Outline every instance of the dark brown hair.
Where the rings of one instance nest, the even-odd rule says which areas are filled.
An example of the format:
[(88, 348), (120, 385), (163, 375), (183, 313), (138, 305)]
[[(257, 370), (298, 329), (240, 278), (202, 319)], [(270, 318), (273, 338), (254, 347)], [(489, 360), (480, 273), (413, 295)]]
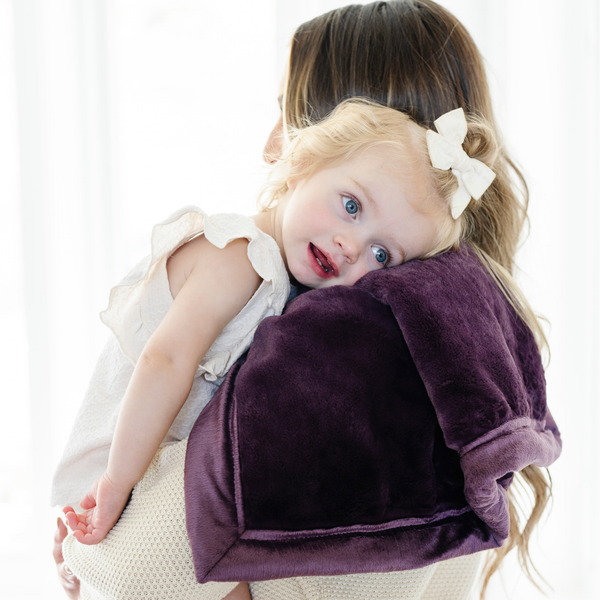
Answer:
[[(362, 97), (406, 113), (419, 124), (431, 128), (436, 118), (461, 106), (468, 116), (484, 119), (492, 128), (499, 143), (497, 159), (494, 164), (495, 180), (479, 202), (471, 202), (464, 214), (467, 220), (466, 240), (473, 248), (542, 343), (545, 339), (536, 318), (512, 278), (515, 254), (527, 216), (528, 190), (523, 175), (507, 154), (496, 126), (482, 58), (469, 33), (453, 15), (431, 0), (397, 0), (386, 2), (380, 1), (365, 5), (352, 5), (331, 11), (300, 26), (295, 32), (291, 46), (289, 76), (284, 99), (284, 124), (298, 129), (323, 119), (342, 101), (354, 97)], [(484, 575), (482, 598), (491, 575), (505, 556), (516, 545), (522, 567), (531, 580), (532, 567), (528, 549), (529, 538), (533, 527), (538, 523), (551, 495), (551, 485), (539, 468), (531, 465), (519, 473), (520, 482), (526, 486), (535, 504), (523, 527), (519, 527), (519, 509), (512, 486), (508, 493), (511, 524), (509, 537), (488, 562)], [(478, 143), (466, 136), (465, 149)]]

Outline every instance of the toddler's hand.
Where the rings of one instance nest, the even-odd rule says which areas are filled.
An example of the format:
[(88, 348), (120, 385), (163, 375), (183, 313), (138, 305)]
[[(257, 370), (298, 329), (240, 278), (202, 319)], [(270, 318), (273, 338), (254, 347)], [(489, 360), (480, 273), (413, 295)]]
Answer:
[(131, 490), (125, 490), (115, 485), (104, 472), (93, 484), (90, 491), (80, 502), (80, 506), (86, 511), (78, 515), (71, 506), (67, 506), (63, 508), (69, 526), (73, 531), (73, 535), (78, 542), (88, 545), (94, 545), (103, 540), (119, 518), (125, 506)]

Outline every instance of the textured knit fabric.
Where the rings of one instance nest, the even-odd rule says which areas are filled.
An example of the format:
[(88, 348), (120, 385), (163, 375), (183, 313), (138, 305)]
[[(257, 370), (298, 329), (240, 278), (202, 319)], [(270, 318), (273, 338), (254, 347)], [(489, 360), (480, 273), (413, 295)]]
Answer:
[(418, 600), (474, 600), (473, 591), (476, 585), (481, 561), (481, 554), (475, 554), (444, 561), (419, 569), (389, 573), (371, 573), (321, 577), (302, 577), (251, 583), (250, 588), (253, 600)]
[(352, 288), (338, 286), (306, 292), (287, 305), (284, 315), (263, 322), (245, 359), (238, 361), (197, 421), (189, 437), (186, 471), (187, 525), (199, 581), (258, 581), (310, 575), (402, 571), (501, 546), (508, 533), (509, 518), (506, 492), (514, 473), (529, 465), (548, 466), (561, 454), (560, 435), (546, 404), (544, 372), (536, 341), (477, 257), (465, 247), (433, 258), (367, 274)]
[[(196, 580), (191, 549), (186, 533), (183, 473), (187, 440), (160, 449), (143, 478), (134, 489), (131, 499), (120, 519), (104, 541), (94, 546), (81, 545), (70, 535), (62, 545), (66, 563), (80, 580), (82, 600), (125, 600), (141, 598), (161, 600), (220, 600), (236, 586), (235, 582), (199, 584)], [(411, 571), (318, 577), (296, 578), (250, 584), (253, 600), (466, 600), (476, 580), (479, 555), (472, 555)]]
[(257, 228), (251, 218), (235, 214), (207, 215), (198, 207), (184, 207), (153, 228), (151, 239), (151, 255), (140, 262), (110, 293), (109, 307), (100, 316), (113, 333), (102, 352), (84, 398), (65, 450), (54, 477), (51, 498), (52, 505), (76, 505), (106, 468), (109, 451), (121, 403), (136, 363), (148, 340), (163, 319), (173, 302), (167, 277), (166, 262), (175, 250), (202, 232), (213, 245), (222, 248), (235, 239), (248, 238), (248, 256), (254, 268), (264, 281), (244, 308), (223, 330), (200, 363), (188, 398), (168, 432), (162, 444), (174, 443), (187, 437), (199, 413), (215, 392), (227, 371), (251, 343), (256, 327), (265, 317), (281, 314), (290, 291), (289, 280), (276, 242)]
[(200, 584), (196, 582), (190, 546), (185, 531), (185, 515), (183, 477), (184, 462), (187, 440), (160, 449), (140, 482), (135, 486), (130, 501), (119, 520), (102, 543), (92, 546), (81, 545), (70, 535), (63, 541), (63, 552), (66, 563), (80, 580), (82, 600), (119, 600), (142, 599), (169, 600), (219, 600), (235, 587), (236, 583), (218, 583)]
[(477, 587), (478, 578), (482, 564), (483, 554), (479, 553), (437, 563), (435, 571), (423, 595), (421, 600), (476, 600), (474, 592)]

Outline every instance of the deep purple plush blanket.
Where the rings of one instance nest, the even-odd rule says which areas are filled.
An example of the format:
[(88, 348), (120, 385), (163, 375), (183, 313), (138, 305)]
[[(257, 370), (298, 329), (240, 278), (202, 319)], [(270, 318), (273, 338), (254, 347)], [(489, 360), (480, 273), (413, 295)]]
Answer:
[(560, 455), (560, 436), (546, 405), (544, 373), (535, 340), (477, 259), (465, 248), (437, 257), (370, 274), (352, 288), (337, 287), (305, 293), (289, 304), (284, 315), (263, 321), (248, 354), (234, 366), (216, 396), (202, 412), (189, 438), (185, 477), (187, 524), (198, 581), (253, 581), (293, 576), (403, 570), (501, 545), (509, 530), (506, 493), (514, 472), (530, 464), (548, 466)]

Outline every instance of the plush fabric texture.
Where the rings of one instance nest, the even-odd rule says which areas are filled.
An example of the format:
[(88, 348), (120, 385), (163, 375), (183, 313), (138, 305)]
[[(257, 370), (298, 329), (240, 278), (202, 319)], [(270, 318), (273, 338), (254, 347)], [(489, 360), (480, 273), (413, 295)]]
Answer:
[(304, 293), (289, 304), (283, 316), (266, 319), (259, 327), (247, 356), (240, 359), (198, 419), (189, 438), (185, 475), (187, 525), (198, 581), (255, 581), (297, 576), (396, 571), (417, 568), (441, 560), (500, 546), (509, 533), (506, 492), (514, 472), (530, 464), (549, 466), (561, 452), (560, 435), (546, 405), (544, 373), (536, 343), (529, 329), (521, 322), (483, 266), (466, 247), (437, 257), (369, 274), (352, 288), (336, 287)]

